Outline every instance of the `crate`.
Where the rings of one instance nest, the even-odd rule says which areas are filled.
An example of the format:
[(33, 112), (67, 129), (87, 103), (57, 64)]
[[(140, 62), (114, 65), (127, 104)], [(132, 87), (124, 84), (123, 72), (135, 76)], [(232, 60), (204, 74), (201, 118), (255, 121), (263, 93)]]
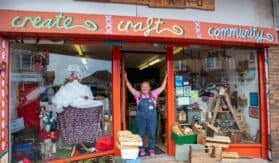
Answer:
[(185, 135), (181, 136), (176, 134), (177, 133), (172, 132), (171, 136), (173, 140), (175, 143), (176, 144), (180, 145), (185, 144), (196, 144), (197, 142), (197, 135), (195, 134), (189, 135)]
[(180, 145), (176, 144), (175, 153), (175, 160), (178, 161), (189, 161), (189, 148), (191, 145), (193, 149), (201, 151), (201, 152), (204, 151), (204, 146), (199, 144), (188, 144)]
[(217, 163), (217, 161), (216, 157), (211, 157), (211, 154), (209, 153), (207, 153), (204, 151), (197, 150), (195, 149), (191, 146), (189, 148), (189, 163)]
[(121, 158), (124, 159), (131, 160), (129, 159), (133, 160), (137, 159), (139, 151), (139, 149), (137, 148), (132, 148), (130, 149), (121, 149)]

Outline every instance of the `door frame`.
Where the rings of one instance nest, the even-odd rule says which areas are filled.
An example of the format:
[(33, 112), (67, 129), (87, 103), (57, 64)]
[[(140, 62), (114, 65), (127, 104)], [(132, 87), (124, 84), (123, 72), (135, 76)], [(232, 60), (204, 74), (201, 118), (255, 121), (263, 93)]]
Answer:
[[(161, 53), (165, 58), (166, 62), (165, 63), (166, 67), (167, 75), (166, 98), (166, 110), (167, 114), (166, 121), (166, 127), (165, 125), (166, 131), (166, 143), (167, 141), (166, 150), (166, 154), (172, 156), (176, 155), (175, 154), (175, 145), (171, 138), (171, 128), (172, 126), (175, 122), (175, 110), (174, 85), (174, 75), (173, 54), (173, 47), (171, 46), (167, 46), (166, 48), (166, 52), (164, 53), (165, 54)], [(126, 121), (126, 112), (122, 110), (127, 108), (126, 107), (126, 87), (125, 82), (122, 76), (123, 75), (119, 75), (119, 80), (121, 83), (121, 93), (120, 93), (122, 98), (121, 101), (121, 109), (120, 107), (121, 113), (120, 117), (121, 116), (120, 120), (121, 122)], [(125, 69), (124, 56), (125, 54), (120, 51), (120, 68), (121, 74), (125, 73)], [(127, 124), (125, 124), (127, 123), (121, 124), (121, 129), (127, 129)]]

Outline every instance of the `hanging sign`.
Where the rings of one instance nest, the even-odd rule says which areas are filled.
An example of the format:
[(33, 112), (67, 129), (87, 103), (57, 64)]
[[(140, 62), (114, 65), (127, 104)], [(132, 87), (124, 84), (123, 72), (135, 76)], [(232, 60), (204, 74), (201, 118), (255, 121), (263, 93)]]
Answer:
[(146, 5), (150, 7), (165, 8), (190, 8), (206, 10), (214, 10), (215, 8), (215, 0), (91, 0), (89, 1), (101, 2), (116, 3), (133, 4)]
[(40, 36), (40, 34), (65, 37), (67, 35), (71, 37), (77, 35), (88, 36), (96, 38), (98, 36), (102, 37), (106, 36), (106, 39), (110, 38), (116, 41), (130, 39), (146, 40), (146, 38), (152, 38), (163, 43), (174, 42), (193, 42), (193, 40), (203, 42), (214, 41), (223, 44), (231, 44), (229, 45), (239, 44), (243, 45), (243, 43), (255, 45), (256, 44), (273, 45), (278, 43), (277, 33), (275, 29), (223, 24), (194, 21), (188, 21), (167, 19), (155, 18), (102, 15), (67, 13), (41, 12), (5, 10), (0, 10), (0, 14), (2, 17), (0, 20), (0, 33), (22, 34), (32, 36)]

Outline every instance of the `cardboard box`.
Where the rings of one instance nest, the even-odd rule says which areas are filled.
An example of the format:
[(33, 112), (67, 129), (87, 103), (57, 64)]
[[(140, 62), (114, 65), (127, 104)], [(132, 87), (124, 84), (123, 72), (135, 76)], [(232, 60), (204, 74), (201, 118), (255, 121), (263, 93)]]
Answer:
[(10, 126), (11, 133), (14, 133), (24, 129), (25, 128), (24, 123), (24, 119), (22, 118), (18, 118), (16, 119), (11, 121)]

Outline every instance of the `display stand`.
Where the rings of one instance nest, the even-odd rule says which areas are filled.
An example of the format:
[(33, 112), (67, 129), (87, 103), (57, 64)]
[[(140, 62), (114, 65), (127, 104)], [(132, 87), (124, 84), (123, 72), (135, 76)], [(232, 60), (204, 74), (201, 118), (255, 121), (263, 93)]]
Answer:
[[(237, 130), (238, 130), (243, 133), (248, 133), (248, 129), (247, 125), (243, 120), (242, 114), (236, 112), (231, 103), (230, 97), (228, 92), (228, 88), (221, 87), (217, 92), (216, 97), (216, 101), (215, 106), (213, 112), (213, 117), (211, 121), (211, 125), (212, 123), (213, 125), (217, 123), (218, 127), (225, 128), (232, 128), (234, 124), (237, 126)], [(229, 119), (227, 123), (223, 121), (221, 124), (217, 120), (218, 113), (219, 114), (229, 114), (231, 115), (231, 119)], [(222, 104), (226, 104), (225, 105), (227, 109), (223, 111)]]

